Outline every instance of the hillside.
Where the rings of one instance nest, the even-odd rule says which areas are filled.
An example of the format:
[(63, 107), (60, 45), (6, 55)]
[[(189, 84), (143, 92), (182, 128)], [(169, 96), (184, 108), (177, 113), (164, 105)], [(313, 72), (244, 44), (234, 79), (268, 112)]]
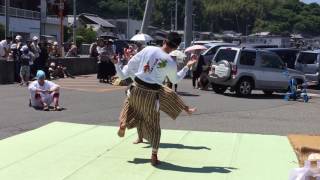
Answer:
[[(314, 35), (320, 35), (320, 6), (314, 3), (310, 4), (303, 3), (298, 0), (217, 0), (194, 0), (194, 15), (195, 22), (194, 26), (196, 30), (205, 31), (220, 32), (224, 30), (233, 30), (244, 34), (259, 31), (270, 31), (276, 34), (299, 33)], [(80, 13), (84, 12), (97, 14), (106, 18), (127, 18), (127, 6), (128, 0), (97, 0), (93, 1), (83, 0), (78, 0), (78, 10)], [(167, 29), (171, 27), (171, 20), (174, 20), (175, 0), (155, 0), (155, 9), (152, 20), (153, 25)], [(146, 0), (130, 0), (130, 16), (136, 19), (142, 19), (145, 4)], [(179, 29), (183, 29), (184, 13), (184, 0), (179, 0), (178, 12), (178, 25)]]

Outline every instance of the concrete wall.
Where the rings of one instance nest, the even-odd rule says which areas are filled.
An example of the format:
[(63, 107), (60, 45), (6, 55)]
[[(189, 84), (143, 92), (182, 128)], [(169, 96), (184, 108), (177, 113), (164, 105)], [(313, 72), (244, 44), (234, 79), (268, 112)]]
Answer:
[(13, 61), (10, 61), (0, 60), (0, 84), (9, 84), (14, 82), (14, 65)]
[[(57, 65), (61, 65), (67, 67), (67, 70), (73, 75), (82, 75), (93, 74), (97, 73), (97, 60), (94, 58), (59, 58), (55, 59), (52, 59), (48, 60), (49, 64), (54, 61)], [(9, 84), (14, 82), (14, 63), (11, 61), (0, 60), (0, 84)]]
[(49, 64), (52, 62), (55, 62), (57, 66), (58, 65), (61, 65), (67, 67), (67, 70), (73, 75), (82, 75), (93, 74), (97, 73), (97, 60), (94, 58), (58, 58), (56, 59), (52, 59), (48, 60)]

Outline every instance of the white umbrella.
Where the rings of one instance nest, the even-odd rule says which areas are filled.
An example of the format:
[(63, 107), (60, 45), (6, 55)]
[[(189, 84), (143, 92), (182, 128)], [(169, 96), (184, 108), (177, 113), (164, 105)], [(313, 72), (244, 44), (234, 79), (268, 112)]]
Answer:
[(186, 52), (190, 52), (198, 50), (204, 50), (208, 49), (204, 46), (200, 45), (194, 45), (189, 47), (184, 51)]
[(153, 40), (154, 39), (150, 36), (146, 34), (141, 33), (139, 34), (134, 35), (131, 39), (133, 41), (141, 41), (148, 42)]
[(175, 50), (173, 51), (168, 55), (176, 57), (180, 59), (186, 58), (187, 56), (182, 52), (178, 50)]
[(169, 55), (175, 57), (176, 57), (177, 62), (182, 63), (187, 56), (182, 52), (178, 50), (174, 50), (176, 51), (172, 51)]

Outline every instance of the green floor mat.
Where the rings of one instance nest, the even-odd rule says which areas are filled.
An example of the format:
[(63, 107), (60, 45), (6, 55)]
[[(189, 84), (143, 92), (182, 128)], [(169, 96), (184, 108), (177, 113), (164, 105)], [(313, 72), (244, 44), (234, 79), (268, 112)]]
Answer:
[(290, 170), (298, 166), (296, 157), (286, 137), (280, 136), (228, 133), (163, 130), (159, 153), (160, 165), (156, 167), (151, 166), (149, 161), (151, 150), (149, 144), (145, 143), (136, 145), (131, 144), (137, 137), (135, 130), (127, 131), (124, 139), (116, 136), (117, 128), (112, 127), (55, 122), (29, 132), (8, 138), (0, 141), (0, 180), (87, 180), (128, 179), (132, 180), (157, 179), (163, 179), (230, 180), (280, 180), (287, 179)]

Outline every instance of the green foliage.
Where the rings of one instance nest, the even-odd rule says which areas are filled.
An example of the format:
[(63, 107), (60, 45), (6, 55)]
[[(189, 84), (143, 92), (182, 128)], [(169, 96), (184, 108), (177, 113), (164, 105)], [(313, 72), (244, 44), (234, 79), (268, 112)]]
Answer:
[[(194, 6), (194, 26), (195, 30), (204, 31), (220, 32), (224, 30), (233, 30), (244, 34), (259, 31), (270, 31), (276, 34), (281, 34), (289, 32), (302, 33), (313, 35), (320, 34), (320, 7), (317, 3), (305, 4), (297, 0), (193, 0)], [(79, 12), (84, 12), (96, 14), (106, 18), (127, 18), (127, 6), (128, 0), (97, 0), (93, 1), (83, 0), (78, 0), (78, 8)], [(155, 0), (155, 8), (152, 19), (152, 25), (167, 29), (171, 29), (171, 19), (174, 19), (175, 4), (175, 0)], [(146, 0), (130, 0), (130, 17), (136, 19), (142, 19), (145, 6)], [(185, 0), (178, 0), (178, 25), (179, 29), (183, 29), (184, 17), (184, 6)], [(73, 0), (68, 0), (71, 5)]]
[(78, 44), (87, 43), (91, 43), (95, 41), (97, 36), (96, 32), (91, 28), (78, 28), (76, 32), (77, 36), (76, 35), (76, 40)]

